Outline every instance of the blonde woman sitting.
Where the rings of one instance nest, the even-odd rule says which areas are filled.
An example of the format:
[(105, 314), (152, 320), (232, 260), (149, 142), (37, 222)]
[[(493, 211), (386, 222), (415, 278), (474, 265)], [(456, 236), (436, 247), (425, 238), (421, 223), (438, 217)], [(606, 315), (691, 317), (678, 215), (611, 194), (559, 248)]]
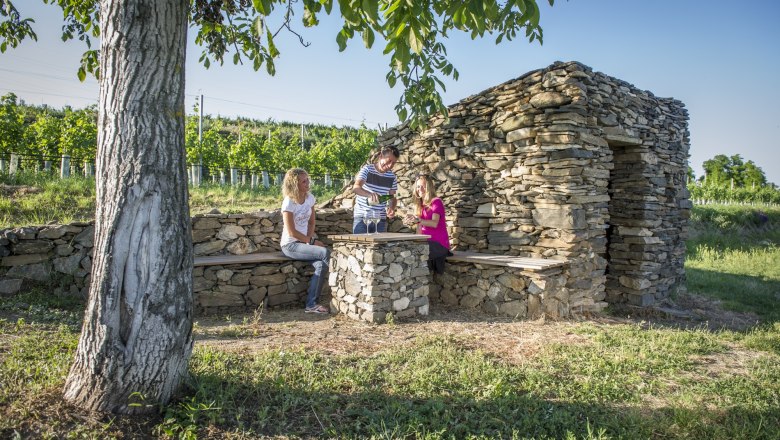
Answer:
[(299, 168), (293, 168), (286, 173), (283, 184), (284, 199), (281, 208), (284, 225), (280, 243), (282, 252), (287, 256), (296, 260), (311, 261), (315, 271), (310, 281), (305, 306), (305, 313), (311, 313), (324, 314), (329, 312), (328, 308), (317, 303), (322, 289), (328, 266), (330, 251), (322, 242), (316, 239), (315, 228), (315, 198), (310, 192), (310, 182), (308, 173), (304, 170)]

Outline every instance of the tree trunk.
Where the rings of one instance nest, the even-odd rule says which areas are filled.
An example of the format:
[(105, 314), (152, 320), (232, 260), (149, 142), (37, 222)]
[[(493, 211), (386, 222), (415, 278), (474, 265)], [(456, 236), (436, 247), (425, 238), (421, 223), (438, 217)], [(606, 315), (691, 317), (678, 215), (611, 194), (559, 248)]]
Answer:
[(167, 402), (185, 378), (192, 349), (192, 256), (191, 227), (188, 209), (184, 135), (184, 72), (188, 2), (180, 0), (100, 0), (101, 36), (99, 128), (97, 159), (95, 244), (89, 300), (75, 359), (65, 384), (64, 398), (85, 409), (123, 413), (148, 412)]

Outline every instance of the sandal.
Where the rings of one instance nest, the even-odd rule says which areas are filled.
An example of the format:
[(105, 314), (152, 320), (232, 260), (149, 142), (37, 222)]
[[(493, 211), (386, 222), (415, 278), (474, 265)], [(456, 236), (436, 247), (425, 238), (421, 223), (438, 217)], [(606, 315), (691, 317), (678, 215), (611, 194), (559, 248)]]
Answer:
[(321, 305), (316, 305), (316, 306), (309, 308), (305, 308), (305, 313), (325, 314), (329, 313), (329, 309)]

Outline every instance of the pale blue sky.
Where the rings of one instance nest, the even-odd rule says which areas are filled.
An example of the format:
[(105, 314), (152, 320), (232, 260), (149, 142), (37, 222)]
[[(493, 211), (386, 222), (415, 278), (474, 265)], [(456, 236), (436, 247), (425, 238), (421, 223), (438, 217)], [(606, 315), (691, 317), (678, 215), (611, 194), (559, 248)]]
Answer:
[[(473, 42), (467, 36), (455, 35), (447, 44), (449, 55), (460, 72), (460, 81), (446, 81), (445, 104), (451, 104), (487, 88), (558, 61), (577, 61), (661, 97), (673, 97), (685, 103), (690, 115), (691, 165), (699, 176), (702, 162), (718, 154), (738, 154), (762, 167), (770, 181), (780, 184), (780, 163), (774, 150), (780, 149), (780, 88), (778, 82), (780, 67), (780, 2), (773, 0), (748, 0), (741, 2), (718, 0), (582, 0), (558, 1), (551, 9), (545, 0), (538, 0), (542, 7), (543, 45), (520, 40), (495, 46), (493, 37)], [(278, 38), (282, 56), (277, 62), (276, 78), (244, 66), (223, 65), (207, 70), (197, 64), (200, 51), (190, 40), (186, 78), (187, 108), (191, 108), (198, 94), (204, 94), (206, 114), (356, 126), (363, 120), (369, 127), (398, 123), (393, 109), (402, 90), (389, 88), (384, 80), (388, 63), (379, 46), (367, 51), (357, 39), (342, 53), (337, 52), (335, 20), (326, 18), (318, 29), (299, 29), (312, 46), (302, 49), (293, 35)], [(11, 91), (29, 103), (81, 107), (97, 102), (97, 83), (93, 78), (79, 84), (75, 74), (83, 47), (80, 42), (63, 43), (60, 39), (61, 15), (58, 8), (35, 0), (15, 1), (21, 13), (35, 18), (39, 42), (30, 41), (0, 56), (0, 95)]]

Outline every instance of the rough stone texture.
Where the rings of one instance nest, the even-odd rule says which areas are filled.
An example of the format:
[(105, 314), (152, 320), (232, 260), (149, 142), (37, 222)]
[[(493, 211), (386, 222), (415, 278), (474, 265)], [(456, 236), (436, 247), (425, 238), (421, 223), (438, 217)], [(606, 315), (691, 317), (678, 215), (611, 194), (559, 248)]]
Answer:
[[(648, 306), (684, 285), (684, 251), (691, 206), (685, 184), (689, 143), (688, 114), (680, 100), (660, 98), (574, 61), (537, 70), (468, 98), (449, 108), (450, 121), (435, 116), (426, 130), (418, 134), (404, 124), (383, 132), (379, 140), (380, 145), (395, 145), (403, 152), (398, 164), (400, 212), (409, 211), (413, 178), (421, 171), (431, 172), (447, 210), (448, 227), (454, 249), (508, 255), (566, 260), (565, 286), (557, 286), (558, 281), (528, 278), (504, 269), (482, 268), (480, 273), (453, 284), (453, 291), (433, 283), (429, 289), (444, 301), (510, 315), (533, 317), (543, 313), (561, 317), (577, 311), (600, 311), (609, 301)], [(88, 223), (0, 230), (0, 280), (9, 292), (21, 278), (52, 282), (48, 274), (64, 272), (72, 275), (73, 284), (56, 288), (84, 296), (88, 288), (94, 227)], [(239, 278), (221, 281), (208, 269), (195, 278), (195, 294), (211, 292), (208, 300), (195, 303), (202, 311), (299, 301), (308, 279), (302, 263), (267, 264), (239, 270)], [(195, 256), (278, 251), (282, 225), (280, 210), (239, 215), (209, 214), (192, 218)], [(327, 205), (338, 209), (317, 209), (317, 230), (327, 245), (329, 235), (351, 233), (353, 195), (346, 190)], [(364, 269), (368, 264), (396, 273), (399, 269), (375, 254), (366, 261), (347, 261)], [(370, 313), (371, 322), (379, 322), (388, 311), (403, 304), (391, 302)], [(289, 281), (283, 285), (257, 280), (281, 274)], [(239, 294), (219, 291), (219, 285), (247, 288)], [(388, 231), (410, 231), (398, 221), (391, 221)], [(342, 286), (355, 297), (361, 291), (357, 283)], [(500, 282), (501, 276), (520, 277), (522, 281)], [(73, 255), (83, 256), (77, 268), (75, 259), (56, 260)], [(418, 305), (418, 314), (429, 306)]]
[[(567, 275), (564, 269), (556, 268), (541, 272), (525, 271), (515, 268), (460, 262), (447, 262), (444, 273), (434, 275), (434, 283), (441, 287), (431, 294), (431, 300), (434, 304), (439, 301), (449, 305), (480, 309), (488, 313), (506, 315), (521, 319), (535, 319), (541, 316), (545, 310), (549, 310), (548, 316), (554, 318), (566, 317), (571, 315), (572, 302), (570, 292), (566, 287)], [(578, 303), (577, 308), (585, 305)]]
[(431, 276), (427, 265), (428, 253), (428, 244), (424, 241), (411, 241), (378, 243), (338, 242), (333, 243), (328, 283), (332, 291), (331, 308), (353, 319), (374, 323), (382, 323), (393, 317), (405, 318), (428, 313)]
[[(379, 146), (395, 145), (402, 153), (394, 172), (399, 176), (400, 211), (410, 205), (413, 178), (422, 171), (431, 173), (447, 210), (448, 227), (454, 249), (530, 257), (564, 259), (570, 263), (567, 285), (573, 310), (601, 311), (609, 301), (648, 305), (684, 285), (684, 250), (691, 205), (685, 183), (689, 145), (688, 114), (680, 100), (659, 97), (576, 62), (557, 63), (486, 90), (449, 107), (449, 121), (433, 116), (427, 129), (417, 133), (404, 124), (381, 133)], [(331, 206), (348, 206), (351, 194), (335, 197)], [(403, 230), (403, 226), (391, 224), (389, 230)]]

